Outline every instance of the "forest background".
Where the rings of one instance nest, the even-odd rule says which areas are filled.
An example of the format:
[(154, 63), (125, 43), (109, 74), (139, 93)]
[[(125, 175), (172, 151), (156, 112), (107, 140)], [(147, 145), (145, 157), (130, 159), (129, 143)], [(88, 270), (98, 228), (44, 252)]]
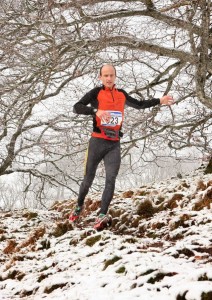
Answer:
[[(124, 134), (122, 141), (122, 165), (117, 182), (117, 189), (122, 190), (129, 187), (140, 186), (145, 183), (174, 176), (180, 176), (204, 164), (211, 164), (212, 142), (211, 110), (212, 106), (212, 5), (210, 0), (172, 1), (154, 0), (124, 1), (81, 0), (77, 1), (59, 0), (38, 1), (24, 0), (5, 0), (0, 3), (0, 204), (2, 209), (12, 209), (16, 207), (48, 207), (54, 200), (75, 197), (83, 175), (83, 164), (85, 151), (92, 128), (92, 117), (74, 115), (71, 108), (90, 89), (99, 84), (98, 73), (102, 64), (110, 63), (117, 67), (117, 86), (124, 89), (131, 95), (141, 101), (166, 94), (173, 95), (176, 104), (170, 107), (163, 106), (139, 111), (126, 107), (125, 123), (123, 128)], [(104, 166), (100, 165), (92, 190), (99, 191), (104, 184)]]

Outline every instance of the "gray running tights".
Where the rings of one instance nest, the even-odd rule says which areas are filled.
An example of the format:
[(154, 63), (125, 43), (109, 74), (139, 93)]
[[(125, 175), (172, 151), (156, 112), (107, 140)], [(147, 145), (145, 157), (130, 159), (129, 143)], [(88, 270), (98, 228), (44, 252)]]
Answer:
[(78, 206), (82, 206), (84, 204), (84, 200), (91, 186), (95, 176), (98, 165), (103, 159), (106, 173), (105, 187), (102, 196), (100, 213), (106, 214), (111, 201), (113, 197), (115, 186), (115, 182), (120, 166), (121, 161), (120, 148), (120, 141), (113, 141), (107, 140), (100, 138), (91, 137), (89, 143), (88, 149), (87, 160), (85, 168), (85, 175), (80, 187), (78, 199)]

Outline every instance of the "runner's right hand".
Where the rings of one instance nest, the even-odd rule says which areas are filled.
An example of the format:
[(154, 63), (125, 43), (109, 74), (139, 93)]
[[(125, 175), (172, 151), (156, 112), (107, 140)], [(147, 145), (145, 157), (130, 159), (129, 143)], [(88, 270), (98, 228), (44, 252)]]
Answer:
[(110, 113), (108, 111), (102, 110), (98, 110), (96, 113), (96, 114), (103, 122), (108, 123), (110, 120)]

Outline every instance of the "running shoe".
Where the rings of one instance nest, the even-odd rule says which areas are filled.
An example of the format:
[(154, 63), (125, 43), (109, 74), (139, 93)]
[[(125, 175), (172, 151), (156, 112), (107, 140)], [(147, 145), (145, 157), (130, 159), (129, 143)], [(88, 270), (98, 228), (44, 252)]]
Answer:
[(71, 214), (70, 213), (69, 220), (72, 222), (74, 222), (78, 220), (82, 211), (82, 207), (77, 206)]
[(100, 231), (110, 226), (111, 226), (112, 222), (112, 221), (111, 217), (104, 214), (100, 214), (97, 218), (94, 224), (94, 229), (98, 231)]

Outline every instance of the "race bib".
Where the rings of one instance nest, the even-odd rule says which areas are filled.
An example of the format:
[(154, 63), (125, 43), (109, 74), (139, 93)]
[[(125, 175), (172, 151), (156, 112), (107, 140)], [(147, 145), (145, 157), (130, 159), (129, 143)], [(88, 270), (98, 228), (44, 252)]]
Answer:
[(110, 119), (106, 121), (107, 120), (101, 120), (101, 124), (102, 126), (106, 126), (115, 127), (117, 125), (121, 125), (122, 119), (122, 113), (119, 111), (106, 111), (110, 113)]

